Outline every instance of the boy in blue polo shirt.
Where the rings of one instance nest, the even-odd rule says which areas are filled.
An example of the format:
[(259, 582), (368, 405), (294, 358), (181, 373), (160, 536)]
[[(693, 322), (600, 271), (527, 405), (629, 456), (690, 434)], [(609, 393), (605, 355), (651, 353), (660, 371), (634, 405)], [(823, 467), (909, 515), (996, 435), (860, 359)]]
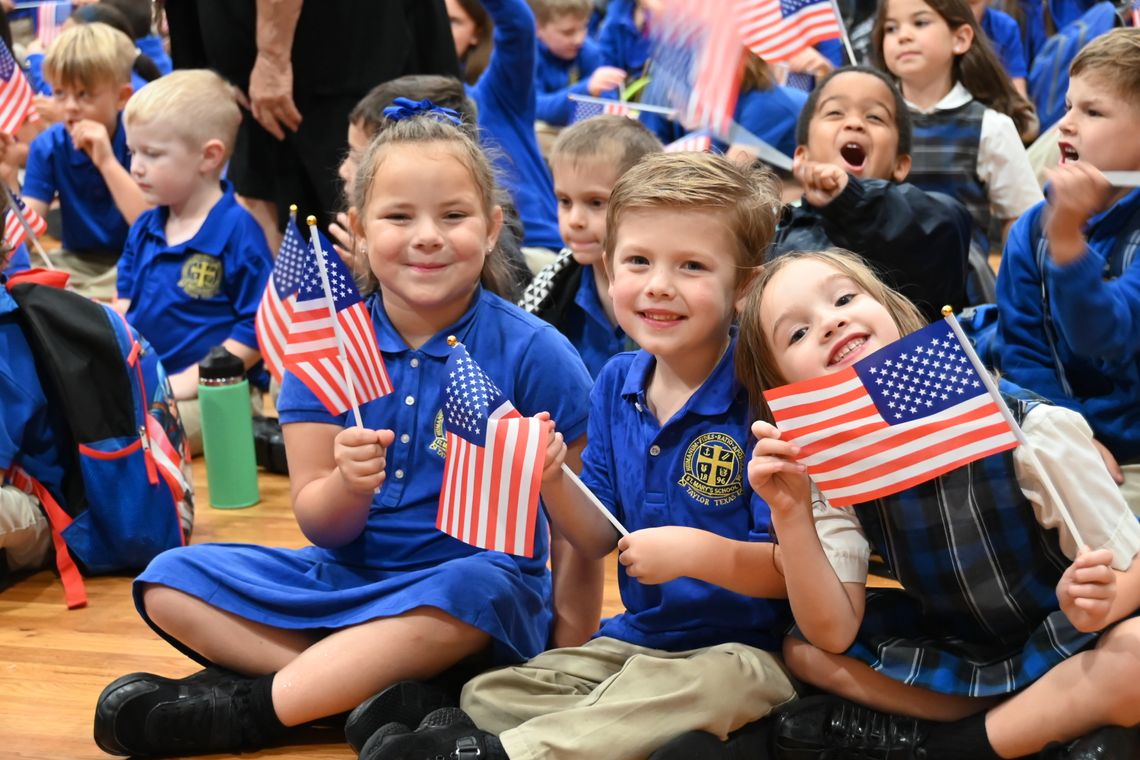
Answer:
[(564, 126), (569, 123), (574, 108), (569, 93), (599, 96), (612, 91), (621, 86), (625, 79), (625, 70), (603, 64), (601, 52), (596, 43), (586, 37), (591, 5), (590, 0), (528, 0), (536, 18), (536, 31), (538, 40), (535, 83), (536, 91), (536, 119), (552, 126)]
[[(208, 70), (177, 71), (147, 85), (128, 102), (123, 118), (132, 155), (131, 172), (146, 199), (158, 207), (142, 214), (131, 228), (119, 266), (116, 307), (152, 343), (171, 376), (171, 385), (194, 452), (200, 431), (196, 402), (198, 381), (197, 365), (214, 345), (222, 345), (251, 368), (261, 360), (254, 325), (255, 314), (272, 268), (272, 257), (260, 225), (236, 201), (231, 185), (219, 178), (232, 149), (241, 115), (228, 83)], [(264, 372), (252, 384), (264, 384)]]
[(88, 296), (109, 301), (114, 297), (115, 267), (131, 224), (149, 205), (128, 171), (129, 157), (125, 133), (120, 123), (120, 111), (131, 94), (131, 71), (137, 53), (131, 40), (123, 33), (104, 24), (77, 24), (64, 31), (53, 43), (42, 68), (53, 89), (53, 95), (63, 118), (33, 140), (28, 155), (23, 191), (26, 204), (43, 217), (54, 199), (59, 198), (63, 249), (52, 260), (71, 275), (70, 286)]
[[(619, 323), (643, 350), (617, 355), (602, 371), (593, 391), (581, 480), (630, 532), (624, 538), (559, 468), (567, 450), (560, 433), (551, 435), (541, 493), (551, 519), (583, 556), (604, 557), (616, 547), (619, 553), (619, 586), (626, 613), (605, 620), (595, 637), (582, 647), (553, 649), (521, 665), (482, 674), (465, 685), (459, 710), (447, 707), (426, 716), (414, 734), (391, 724), (380, 728), (361, 752), (361, 760), (475, 755), (493, 760), (533, 758), (642, 760), (687, 731), (700, 730), (721, 738), (796, 696), (776, 656), (789, 616), (783, 579), (775, 567), (768, 506), (753, 494), (744, 476), (749, 420), (748, 400), (734, 374), (734, 314), (773, 234), (780, 205), (774, 177), (765, 170), (745, 168), (712, 154), (678, 153), (649, 155), (620, 178), (610, 195), (606, 263), (612, 272), (610, 289)], [(719, 752), (736, 751), (703, 734)], [(670, 756), (692, 758), (692, 751), (677, 750)]]

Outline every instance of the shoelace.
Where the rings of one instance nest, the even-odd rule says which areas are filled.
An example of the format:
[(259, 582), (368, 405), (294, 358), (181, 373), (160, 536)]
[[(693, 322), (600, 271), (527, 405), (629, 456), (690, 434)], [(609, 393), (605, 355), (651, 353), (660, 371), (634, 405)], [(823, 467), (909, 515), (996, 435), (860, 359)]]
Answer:
[(831, 745), (837, 749), (829, 758), (851, 760), (924, 760), (926, 753), (919, 745), (925, 737), (918, 721), (907, 717), (889, 715), (847, 702), (832, 712), (827, 729)]

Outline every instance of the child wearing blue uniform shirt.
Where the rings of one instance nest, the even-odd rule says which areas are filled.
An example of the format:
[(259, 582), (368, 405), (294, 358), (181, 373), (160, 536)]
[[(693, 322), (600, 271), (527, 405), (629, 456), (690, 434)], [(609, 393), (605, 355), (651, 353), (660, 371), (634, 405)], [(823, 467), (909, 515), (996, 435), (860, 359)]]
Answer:
[(82, 294), (108, 301), (114, 297), (115, 266), (125, 243), (129, 226), (149, 205), (128, 170), (129, 154), (119, 112), (131, 94), (130, 76), (136, 53), (129, 37), (105, 24), (83, 24), (66, 29), (53, 43), (44, 63), (44, 74), (54, 87), (53, 98), (60, 107), (62, 119), (35, 138), (30, 147), (23, 187), (24, 202), (43, 217), (54, 199), (59, 198), (63, 249), (53, 255), (53, 262), (71, 275), (70, 285)]
[(159, 74), (164, 76), (173, 70), (172, 62), (161, 37), (153, 32), (154, 24), (154, 7), (153, 0), (100, 0), (99, 4), (111, 6), (120, 11), (130, 25), (132, 37), (141, 53), (147, 56), (154, 64)]
[(926, 319), (937, 319), (942, 305), (965, 306), (967, 262), (972, 221), (962, 205), (944, 194), (930, 193), (904, 181), (910, 168), (911, 128), (909, 113), (898, 91), (883, 72), (863, 67), (838, 68), (824, 79), (807, 100), (798, 123), (793, 168), (804, 192), (801, 204), (786, 206), (769, 257), (774, 258), (788, 252), (840, 246), (865, 256), (883, 278), (918, 304)]
[(1140, 269), (1135, 263), (1140, 239), (1140, 189), (1113, 188), (1101, 172), (1140, 170), (1140, 141), (1134, 128), (1140, 118), (1140, 29), (1116, 29), (1092, 41), (1073, 61), (1067, 99), (1072, 107), (1058, 124), (1062, 163), (1049, 173), (1048, 200), (1027, 212), (1014, 226), (1004, 251), (998, 279), (999, 359), (1003, 373), (1013, 381), (1083, 415), (1091, 425), (1106, 462), (1134, 511), (1140, 512)]
[[(198, 405), (198, 364), (214, 346), (222, 345), (251, 369), (261, 360), (253, 321), (272, 268), (272, 256), (260, 227), (250, 213), (237, 203), (230, 183), (220, 180), (242, 117), (229, 84), (208, 70), (184, 70), (152, 82), (129, 100), (123, 118), (132, 155), (131, 171), (147, 201), (157, 206), (141, 215), (131, 228), (118, 267), (116, 308), (150, 341), (170, 375), (171, 385), (193, 454), (201, 451), (201, 423)], [(264, 388), (269, 385), (263, 369), (251, 375), (252, 385)]]
[[(742, 127), (787, 156), (791, 156), (796, 147), (796, 121), (808, 96), (806, 91), (777, 84), (767, 63), (750, 50), (746, 50), (739, 95), (733, 119)], [(729, 146), (727, 153), (732, 159), (743, 154), (754, 160), (756, 156), (754, 150), (744, 145)]]
[[(227, 751), (262, 746), (291, 726), (346, 711), (374, 692), (402, 679), (430, 677), (469, 656), (489, 649), (495, 662), (507, 663), (533, 656), (546, 647), (552, 623), (546, 520), (540, 515), (531, 559), (477, 549), (438, 531), (435, 523), (446, 455), (441, 408), (449, 334), (457, 337), (523, 415), (548, 411), (563, 418), (579, 449), (585, 429), (589, 377), (569, 345), (556, 331), (493, 294), (505, 276), (496, 241), (501, 222), (490, 165), (475, 143), (451, 123), (423, 116), (400, 121), (377, 136), (360, 166), (353, 196), (352, 226), (367, 242), (367, 259), (380, 288), (366, 299), (395, 392), (360, 406), (364, 427), (351, 427), (348, 415), (332, 415), (296, 376), (286, 373), (278, 406), (289, 454), (295, 513), (302, 530), (316, 546), (295, 550), (239, 545), (200, 545), (161, 554), (135, 582), (136, 604), (147, 621), (178, 648), (211, 668), (180, 682), (140, 673), (123, 677), (104, 690), (97, 707), (95, 734), (100, 747), (115, 754), (178, 754)], [(557, 587), (555, 593), (572, 595), (576, 589)]]
[[(1004, 383), (1000, 390), (1027, 442), (1020, 447), (982, 457), (919, 484), (869, 502), (837, 509), (811, 484), (804, 461), (828, 443), (817, 436), (814, 450), (782, 439), (762, 391), (852, 370), (854, 364), (925, 325), (915, 306), (880, 281), (856, 255), (836, 250), (792, 253), (767, 266), (742, 309), (737, 369), (759, 416), (748, 479), (771, 506), (773, 526), (780, 540), (777, 556), (798, 626), (784, 643), (784, 658), (793, 675), (835, 695), (804, 699), (781, 714), (773, 730), (773, 756), (804, 758), (844, 757), (848, 748), (858, 747), (860, 756), (946, 760), (1035, 757), (1052, 742), (1065, 742), (1041, 755), (1050, 758), (1133, 758), (1140, 742), (1133, 729), (1097, 729), (1107, 725), (1134, 726), (1140, 719), (1137, 696), (1140, 592), (1140, 527), (1100, 462), (1087, 424), (1076, 414)], [(901, 589), (866, 589), (869, 552), (878, 552), (901, 583)], [(862, 456), (870, 447), (851, 451), (850, 467), (874, 466)], [(944, 456), (968, 458), (970, 438)], [(909, 457), (939, 455), (917, 442)]]
[(600, 48), (587, 37), (587, 25), (591, 6), (589, 0), (528, 0), (536, 18), (538, 44), (535, 83), (537, 97), (536, 116), (538, 120), (552, 126), (564, 126), (569, 123), (573, 109), (570, 93), (600, 96), (621, 87), (626, 72), (618, 68), (603, 65)]
[(660, 152), (662, 147), (650, 131), (639, 123), (623, 116), (598, 116), (575, 124), (562, 132), (553, 147), (550, 157), (559, 212), (559, 225), (565, 247), (554, 262), (537, 274), (518, 304), (557, 327), (575, 346), (592, 375), (597, 377), (608, 360), (616, 354), (631, 348), (629, 340), (616, 320), (609, 292), (609, 278), (602, 260), (606, 241), (606, 218), (609, 195), (620, 176), (648, 154)]
[(609, 0), (605, 18), (598, 33), (598, 44), (601, 49), (603, 63), (625, 71), (629, 77), (635, 79), (645, 74), (651, 47), (647, 25), (650, 18), (649, 3), (644, 0)]
[(989, 0), (969, 0), (970, 7), (980, 27), (1014, 86), (1022, 96), (1026, 96), (1028, 69), (1024, 46), (1018, 22), (1006, 12), (990, 6)]
[[(722, 737), (796, 695), (773, 651), (781, 639), (788, 620), (782, 579), (775, 570), (767, 504), (753, 496), (743, 477), (748, 423), (747, 400), (734, 376), (732, 324), (738, 304), (771, 237), (779, 204), (773, 176), (704, 152), (650, 155), (623, 175), (611, 194), (605, 259), (613, 271), (611, 290), (618, 321), (643, 350), (616, 356), (603, 370), (593, 390), (582, 479), (604, 506), (595, 506), (559, 469), (566, 450), (562, 432), (551, 434), (542, 492), (552, 520), (582, 552), (600, 557), (619, 550), (619, 585), (626, 612), (606, 620), (594, 638), (582, 647), (551, 650), (525, 664), (476, 676), (462, 691), (461, 710), (447, 709), (426, 716), (415, 734), (383, 726), (363, 749), (361, 760), (461, 756), (463, 747), (491, 760), (543, 758), (631, 760), (644, 758), (681, 733), (697, 728)], [(631, 532), (623, 538), (599, 510), (605, 508)]]

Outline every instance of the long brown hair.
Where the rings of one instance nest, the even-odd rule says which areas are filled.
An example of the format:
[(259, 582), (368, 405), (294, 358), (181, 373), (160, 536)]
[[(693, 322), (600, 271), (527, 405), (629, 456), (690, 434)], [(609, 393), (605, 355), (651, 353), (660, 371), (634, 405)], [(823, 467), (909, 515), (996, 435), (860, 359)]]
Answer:
[(794, 262), (809, 259), (824, 263), (849, 278), (870, 297), (882, 304), (887, 309), (902, 337), (928, 324), (914, 304), (882, 282), (863, 258), (849, 251), (833, 248), (819, 251), (795, 251), (780, 256), (766, 265), (749, 287), (739, 319), (739, 330), (735, 353), (735, 366), (738, 379), (747, 392), (753, 416), (774, 423), (772, 414), (763, 397), (763, 391), (787, 384), (787, 380), (778, 369), (775, 353), (760, 317), (760, 307), (764, 291), (775, 275)]
[(461, 61), (463, 68), (463, 80), (469, 84), (474, 85), (488, 66), (493, 46), (493, 23), (488, 13), (478, 0), (456, 0), (474, 23), (477, 42), (466, 51)]
[[(955, 82), (961, 82), (979, 102), (994, 110), (1007, 115), (1012, 119), (1023, 141), (1030, 142), (1038, 132), (1039, 122), (1033, 105), (1015, 89), (966, 0), (922, 0), (926, 5), (943, 19), (952, 31), (966, 25), (973, 30), (973, 41), (965, 52), (954, 57), (953, 78)], [(890, 0), (880, 0), (872, 32), (873, 58), (876, 66), (889, 72), (883, 53), (883, 41)]]

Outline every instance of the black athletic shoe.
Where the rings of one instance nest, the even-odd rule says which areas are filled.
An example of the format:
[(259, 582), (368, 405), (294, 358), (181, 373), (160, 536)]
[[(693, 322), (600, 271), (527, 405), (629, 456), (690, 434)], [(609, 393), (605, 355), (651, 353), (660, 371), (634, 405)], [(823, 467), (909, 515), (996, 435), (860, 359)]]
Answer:
[(438, 760), (442, 758), (449, 760), (509, 760), (497, 737), (476, 727), (469, 717), (461, 709), (452, 707), (435, 710), (424, 718), (415, 732), (400, 731), (407, 728), (395, 723), (380, 728), (368, 741), (359, 755), (360, 760)]
[(1043, 760), (1135, 760), (1140, 757), (1140, 729), (1115, 726), (1108, 726), (1097, 729), (1074, 741), (1060, 745), (1053, 745), (1043, 750), (1039, 756)]
[(921, 746), (927, 735), (921, 722), (912, 718), (878, 712), (835, 696), (824, 695), (799, 700), (777, 714), (774, 730), (772, 756), (780, 760), (829, 760), (841, 758), (876, 760), (921, 760), (926, 756)]
[(402, 681), (379, 692), (362, 703), (351, 712), (346, 720), (344, 729), (347, 743), (359, 754), (366, 742), (380, 727), (395, 723), (405, 726), (418, 726), (427, 714), (444, 707), (455, 707), (458, 703), (452, 694), (427, 684), (415, 681)]
[(103, 690), (97, 702), (94, 726), (94, 740), (108, 754), (128, 756), (178, 755), (232, 751), (263, 746), (271, 737), (262, 736), (249, 718), (250, 679), (219, 669), (207, 669), (183, 679), (169, 679), (146, 673), (133, 673), (116, 679)]

